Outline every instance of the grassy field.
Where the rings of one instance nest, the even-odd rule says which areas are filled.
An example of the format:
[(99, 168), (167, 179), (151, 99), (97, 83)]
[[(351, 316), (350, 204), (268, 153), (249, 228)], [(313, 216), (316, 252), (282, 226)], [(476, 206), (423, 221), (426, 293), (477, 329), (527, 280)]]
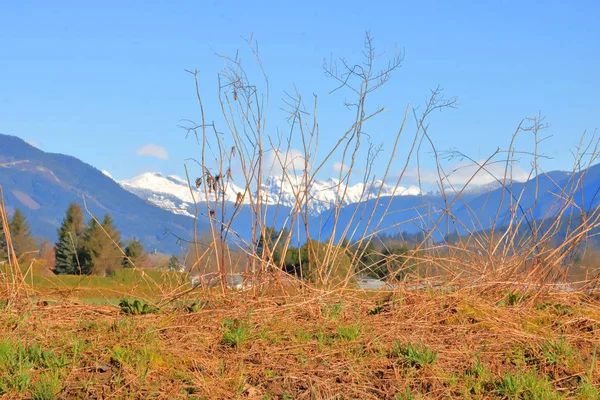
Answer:
[(118, 304), (120, 299), (130, 297), (139, 298), (151, 302), (156, 300), (161, 295), (165, 295), (189, 286), (189, 279), (185, 273), (124, 268), (116, 270), (112, 276), (74, 275), (45, 275), (25, 273), (24, 280), (33, 291), (34, 297), (54, 301), (64, 300), (92, 304)]
[[(580, 293), (539, 293), (525, 295), (517, 292), (460, 290), (398, 291), (393, 293), (323, 292), (254, 296), (250, 293), (233, 293), (226, 297), (210, 293), (195, 292), (185, 300), (164, 304), (161, 308), (124, 306), (83, 304), (61, 294), (75, 284), (86, 296), (94, 290), (104, 291), (106, 282), (116, 285), (126, 277), (120, 275), (110, 278), (34, 277), (34, 286), (53, 301), (24, 300), (5, 306), (0, 316), (0, 393), (3, 398), (50, 399), (54, 398), (325, 399), (415, 399), (424, 398), (599, 399), (600, 374), (597, 360), (600, 337), (600, 302)], [(151, 285), (138, 282), (137, 293), (151, 295)], [(114, 291), (101, 297), (115, 300)]]

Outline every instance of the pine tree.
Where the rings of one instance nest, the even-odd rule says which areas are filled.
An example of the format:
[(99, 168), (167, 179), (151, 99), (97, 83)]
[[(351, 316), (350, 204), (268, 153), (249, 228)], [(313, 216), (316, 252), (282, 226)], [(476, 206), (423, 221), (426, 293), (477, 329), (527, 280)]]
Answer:
[(170, 258), (168, 266), (168, 268), (169, 271), (179, 271), (182, 269), (181, 268), (178, 257), (174, 255)]
[(280, 232), (273, 227), (267, 227), (264, 234), (258, 240), (256, 253), (259, 257), (263, 257), (265, 261), (272, 260), (275, 265), (279, 266), (282, 258), (286, 256), (282, 254), (285, 241), (289, 235), (289, 230), (284, 226)]
[(141, 242), (135, 238), (125, 247), (125, 253), (127, 257), (123, 259), (123, 267), (131, 267), (131, 262), (135, 263), (136, 259), (143, 254), (144, 248)]
[(58, 241), (55, 246), (55, 252), (56, 264), (54, 270), (55, 274), (80, 274), (82, 273), (77, 255), (81, 248), (81, 241), (85, 230), (83, 210), (79, 204), (75, 203), (71, 203), (68, 208), (64, 219), (61, 226), (58, 231)]
[(17, 207), (9, 224), (9, 227), (13, 246), (15, 254), (20, 261), (25, 261), (34, 257), (37, 252), (37, 247), (31, 235), (31, 230), (24, 214)]
[(99, 256), (97, 260), (102, 262), (101, 270), (105, 276), (107, 274), (109, 275), (113, 274), (115, 270), (122, 267), (124, 257), (121, 249), (122, 245), (121, 240), (121, 232), (114, 226), (114, 222), (108, 213), (105, 215), (101, 224), (104, 229), (103, 232), (103, 237), (104, 243), (101, 254)]
[(121, 235), (118, 229), (114, 226), (114, 222), (113, 220), (108, 213), (105, 215), (101, 224), (104, 229), (109, 235), (112, 239), (111, 243), (113, 240), (117, 245), (121, 246), (120, 239), (121, 241)]
[[(2, 218), (0, 215), (0, 262), (5, 261), (8, 257), (7, 242), (3, 224)], [(1, 213), (4, 210), (0, 210)]]
[(114, 227), (112, 218), (106, 213), (101, 224), (98, 224), (96, 220), (92, 219), (84, 235), (80, 255), (80, 260), (82, 262), (84, 273), (88, 273), (102, 276), (111, 275), (117, 268), (121, 267), (123, 256), (118, 246), (120, 246), (120, 233), (116, 227)]
[(78, 259), (81, 267), (81, 274), (89, 274), (93, 268), (93, 261), (94, 253), (99, 249), (100, 245), (98, 242), (99, 232), (99, 226), (96, 219), (92, 218), (89, 223), (81, 239), (80, 244), (77, 250)]

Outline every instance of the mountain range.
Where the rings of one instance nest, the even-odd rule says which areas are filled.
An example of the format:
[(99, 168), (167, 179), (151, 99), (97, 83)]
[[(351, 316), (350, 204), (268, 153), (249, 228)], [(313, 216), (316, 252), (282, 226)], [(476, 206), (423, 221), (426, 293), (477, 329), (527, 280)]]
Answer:
[[(177, 214), (193, 216), (194, 199), (203, 199), (205, 195), (204, 191), (176, 175), (166, 176), (159, 173), (148, 172), (130, 179), (117, 182), (124, 188), (145, 200), (161, 208), (169, 210)], [(381, 187), (381, 197), (398, 196), (415, 196), (421, 193), (420, 189), (415, 186), (395, 188), (378, 180), (369, 184), (361, 183), (347, 186), (336, 179), (331, 178), (324, 180), (314, 180), (309, 189), (308, 215), (317, 216), (334, 208), (337, 203), (346, 206), (377, 197)], [(260, 191), (266, 204), (293, 208), (297, 202), (295, 194), (302, 185), (301, 179), (286, 178), (271, 176), (265, 179)], [(242, 193), (246, 190), (233, 182), (229, 182), (224, 191), (226, 201), (236, 203), (237, 193)], [(250, 205), (249, 196), (245, 196), (241, 204)], [(336, 197), (340, 199), (345, 191), (343, 201), (336, 201)], [(253, 190), (254, 199), (257, 195), (257, 191)]]
[[(177, 254), (182, 250), (178, 237), (188, 240), (193, 237), (193, 192), (196, 199), (203, 197), (203, 193), (195, 188), (191, 190), (186, 180), (176, 176), (164, 176), (158, 173), (147, 173), (117, 183), (106, 171), (101, 171), (71, 156), (43, 152), (15, 136), (0, 135), (0, 181), (8, 214), (18, 207), (25, 213), (36, 236), (55, 241), (57, 231), (70, 201), (85, 202), (90, 212), (98, 217), (109, 212), (125, 238), (138, 237), (147, 249)], [(394, 188), (381, 182), (375, 182), (371, 185), (357, 184), (345, 187), (333, 178), (315, 181), (309, 191), (308, 224), (310, 238), (346, 237), (351, 240), (375, 231), (416, 233), (430, 230), (440, 221), (433, 238), (439, 241), (444, 235), (484, 229), (505, 223), (510, 216), (531, 209), (531, 219), (538, 219), (553, 215), (565, 201), (564, 196), (580, 179), (583, 183), (574, 196), (574, 204), (588, 211), (600, 206), (600, 163), (584, 171), (575, 173), (556, 171), (543, 174), (528, 182), (510, 182), (506, 187), (496, 184), (465, 191), (461, 196), (422, 193), (414, 186)], [(297, 226), (290, 226), (286, 218), (295, 203), (293, 186), (299, 182), (282, 181), (279, 177), (266, 177), (262, 187), (266, 205), (263, 211), (266, 223), (279, 229), (285, 225), (297, 234), (295, 240), (299, 243), (306, 239), (302, 220), (296, 220)], [(251, 239), (250, 223), (254, 212), (246, 201), (237, 210), (234, 205), (238, 192), (243, 192), (241, 183), (235, 182), (226, 189), (226, 215), (237, 214), (230, 227), (244, 241)], [(338, 189), (347, 193), (335, 223), (335, 205)], [(208, 229), (208, 220), (200, 216), (198, 223), (198, 232)], [(446, 217), (443, 210), (450, 210), (453, 218)], [(381, 198), (376, 197), (381, 187)]]
[[(578, 181), (583, 182), (574, 195), (575, 205), (581, 205), (584, 210), (592, 210), (600, 205), (600, 163), (578, 173), (555, 171), (543, 174), (527, 182), (509, 182), (504, 187), (500, 182), (467, 188), (458, 198), (452, 191), (445, 197), (437, 193), (424, 194), (415, 186), (399, 187), (393, 197), (394, 187), (377, 181), (370, 185), (358, 184), (346, 187), (334, 179), (316, 180), (309, 190), (308, 221), (309, 233), (312, 238), (327, 238), (334, 234), (337, 238), (344, 236), (351, 240), (359, 238), (362, 234), (378, 231), (416, 233), (435, 229), (433, 237), (438, 240), (449, 234), (463, 234), (505, 224), (514, 215), (526, 213), (525, 223), (544, 218), (551, 218), (567, 201), (564, 194), (572, 191)], [(164, 176), (159, 173), (145, 173), (132, 179), (119, 182), (122, 187), (151, 203), (175, 213), (191, 216), (193, 212), (192, 191), (196, 199), (203, 198), (204, 194), (200, 189), (191, 189), (187, 181), (175, 176)], [(280, 229), (286, 223), (285, 218), (296, 203), (292, 184), (277, 177), (268, 177), (262, 187), (262, 192), (268, 205), (263, 212), (275, 219), (266, 222)], [(251, 211), (246, 203), (240, 209), (239, 214), (230, 226), (246, 240), (245, 232), (251, 219)], [(232, 183), (225, 191), (230, 213), (235, 200), (235, 194), (244, 190)], [(335, 225), (335, 208), (337, 191), (347, 191)], [(289, 228), (298, 233), (297, 241), (302, 242), (305, 238), (303, 224), (298, 220), (298, 226)], [(447, 217), (443, 210), (450, 210), (453, 218)], [(301, 185), (296, 181), (296, 192)], [(381, 186), (381, 197), (376, 198)]]

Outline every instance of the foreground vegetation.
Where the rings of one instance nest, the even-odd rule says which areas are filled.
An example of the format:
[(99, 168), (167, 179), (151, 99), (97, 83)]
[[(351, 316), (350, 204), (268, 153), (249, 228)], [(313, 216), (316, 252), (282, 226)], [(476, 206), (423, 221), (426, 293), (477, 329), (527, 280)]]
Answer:
[(185, 298), (137, 314), (129, 301), (119, 306), (76, 305), (65, 301), (23, 302), (8, 307), (0, 315), (0, 393), (9, 398), (252, 398), (256, 399), (331, 398), (415, 399), (420, 398), (511, 398), (534, 399), (569, 398), (598, 399), (600, 382), (597, 355), (600, 338), (600, 311), (598, 300), (576, 293), (523, 295), (516, 292), (434, 291), (430, 290), (372, 294), (348, 292), (341, 294), (298, 293), (281, 296), (275, 293), (257, 298), (242, 293), (225, 298), (205, 292), (203, 297)]
[[(599, 275), (589, 245), (600, 226), (600, 209), (584, 202), (580, 192), (586, 169), (597, 160), (599, 141), (581, 142), (569, 187), (564, 188), (544, 217), (519, 203), (522, 193), (512, 190), (512, 167), (520, 156), (530, 159), (532, 183), (543, 173), (538, 163), (543, 118), (533, 118), (519, 124), (508, 148), (474, 164), (479, 172), (496, 163), (504, 164), (504, 176), (492, 176), (505, 191), (493, 221), (477, 221), (480, 209), (473, 209), (473, 221), (458, 221), (452, 213), (464, 190), (444, 185), (447, 179), (428, 131), (428, 116), (434, 111), (455, 107), (456, 99), (445, 99), (440, 88), (433, 90), (409, 129), (407, 107), (399, 130), (386, 138), (394, 138), (383, 176), (374, 177), (374, 161), (380, 149), (368, 139), (363, 126), (387, 109), (365, 101), (402, 65), (402, 53), (377, 67), (378, 54), (368, 33), (361, 62), (325, 62), (325, 74), (336, 83), (332, 93), (344, 89), (356, 98), (343, 104), (357, 113), (332, 149), (319, 149), (325, 156), (315, 160), (319, 136), (316, 95), (312, 111), (299, 92), (286, 94), (284, 111), (288, 113), (289, 138), (265, 135), (266, 115), (262, 92), (268, 84), (256, 46), (251, 43), (251, 53), (266, 81), (258, 86), (244, 70), (239, 57), (222, 56), (225, 66), (219, 77), (218, 98), (227, 135), (205, 116), (198, 71), (192, 71), (200, 110), (200, 122), (188, 121), (187, 132), (202, 146), (194, 183), (200, 193), (194, 215), (194, 238), (181, 238), (189, 252), (183, 260), (163, 260), (165, 273), (149, 272), (141, 267), (143, 247), (131, 241), (125, 249), (109, 217), (84, 224), (83, 209), (72, 204), (61, 226), (55, 247), (46, 247), (46, 269), (36, 268), (36, 259), (26, 263), (27, 226), (19, 215), (10, 221), (1, 203), (4, 260), (0, 267), (0, 395), (9, 398), (94, 398), (411, 399), (424, 398), (599, 399), (598, 345), (600, 341)], [(428, 144), (437, 161), (443, 208), (424, 212), (414, 221), (422, 231), (409, 246), (383, 234), (401, 227), (384, 225), (385, 215), (397, 212), (376, 187), (376, 182), (395, 180), (397, 190), (410, 163)], [(331, 219), (332, 233), (311, 238), (307, 210), (310, 188), (327, 161), (339, 160), (338, 190)], [(285, 180), (298, 183), (295, 207), (289, 208), (279, 231), (262, 189), (263, 178), (275, 165)], [(341, 217), (348, 182), (362, 172), (365, 190), (350, 216)], [(393, 291), (357, 291), (356, 280), (367, 276), (386, 279)], [(245, 197), (249, 200), (248, 241), (232, 229), (232, 221), (238, 217)], [(226, 280), (231, 272), (242, 273), (252, 284), (248, 291), (232, 291)], [(191, 289), (190, 277), (219, 277), (221, 286)], [(235, 176), (240, 188), (235, 205), (227, 204), (225, 195)], [(396, 149), (408, 149), (404, 170), (394, 174)], [(533, 153), (515, 148), (518, 135), (533, 137)], [(287, 159), (296, 152), (291, 142), (300, 138), (300, 165)], [(196, 230), (200, 219), (211, 228), (201, 238)], [(415, 134), (401, 142), (403, 131), (413, 128)], [(274, 153), (273, 165), (262, 155)], [(570, 221), (566, 233), (560, 221)], [(190, 275), (179, 272), (184, 264)]]

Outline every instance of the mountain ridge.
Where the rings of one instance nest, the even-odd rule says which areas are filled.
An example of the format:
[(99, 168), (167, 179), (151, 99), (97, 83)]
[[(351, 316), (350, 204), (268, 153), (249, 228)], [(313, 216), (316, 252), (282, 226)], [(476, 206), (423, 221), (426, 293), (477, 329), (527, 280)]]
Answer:
[[(512, 182), (508, 185), (493, 184), (464, 191), (458, 200), (455, 193), (447, 193), (446, 200), (438, 194), (425, 194), (410, 187), (401, 187), (401, 195), (391, 196), (393, 186), (382, 187), (382, 197), (376, 198), (381, 182), (377, 182), (371, 187), (350, 185), (348, 199), (339, 209), (339, 217), (336, 222), (333, 205), (339, 182), (333, 178), (314, 182), (310, 195), (312, 200), (317, 206), (312, 209), (307, 221), (296, 219), (297, 226), (290, 227), (287, 217), (296, 206), (292, 191), (278, 177), (269, 177), (264, 184), (267, 205), (261, 210), (261, 221), (278, 229), (285, 226), (297, 234), (293, 242), (300, 243), (306, 239), (305, 221), (309, 226), (308, 233), (312, 239), (326, 239), (334, 235), (338, 240), (344, 232), (349, 240), (377, 232), (402, 232), (412, 233), (434, 231), (434, 240), (441, 240), (445, 235), (483, 230), (495, 225), (500, 226), (514, 213), (522, 213), (531, 208), (528, 218), (539, 219), (551, 214), (565, 205), (562, 192), (580, 180), (584, 183), (575, 195), (573, 204), (566, 204), (570, 209), (583, 205), (583, 209), (592, 209), (600, 204), (600, 163), (582, 172), (553, 171), (526, 182)], [(0, 134), (0, 179), (9, 213), (19, 206), (29, 219), (34, 234), (53, 240), (69, 203), (73, 201), (80, 202), (85, 198), (90, 211), (98, 217), (109, 211), (125, 238), (138, 237), (147, 248), (174, 253), (181, 251), (181, 244), (176, 238), (191, 239), (193, 226), (192, 192), (197, 200), (205, 198), (201, 188), (190, 191), (187, 181), (174, 175), (165, 176), (157, 173), (142, 174), (135, 180), (116, 182), (107, 171), (102, 171), (71, 156), (44, 152), (15, 137)], [(232, 232), (228, 237), (247, 243), (252, 243), (252, 226), (256, 211), (248, 203), (235, 208), (233, 200), (225, 203), (226, 222), (235, 213), (236, 217), (228, 226)], [(200, 235), (208, 226), (208, 217), (201, 214), (198, 221)], [(232, 184), (226, 192), (230, 201), (242, 189)], [(438, 221), (443, 221), (444, 229), (434, 226)], [(457, 226), (452, 219), (462, 221)], [(520, 203), (515, 207), (517, 197)], [(207, 213), (204, 207), (200, 211)]]
[(124, 238), (139, 238), (148, 250), (157, 250), (173, 253), (180, 251), (180, 247), (175, 236), (188, 239), (193, 237), (192, 226), (188, 218), (178, 216), (150, 204), (122, 188), (118, 183), (104, 175), (100, 170), (72, 156), (56, 153), (48, 153), (34, 147), (17, 137), (0, 134), (0, 181), (8, 213), (13, 213), (15, 208), (20, 208), (29, 220), (34, 235), (53, 241), (56, 239), (56, 230), (60, 225), (69, 203), (74, 201), (83, 204), (84, 200), (90, 212), (99, 218), (105, 213), (110, 213)]
[[(320, 207), (313, 207), (309, 213), (309, 232), (312, 238), (327, 238), (334, 233), (339, 240), (340, 232), (359, 234), (369, 234), (375, 231), (400, 230), (410, 234), (440, 229), (434, 225), (439, 221), (453, 219), (463, 222), (445, 233), (447, 235), (456, 233), (463, 234), (502, 225), (510, 216), (510, 211), (515, 205), (515, 201), (519, 199), (516, 209), (522, 213), (531, 208), (531, 214), (526, 216), (526, 221), (550, 216), (565, 204), (559, 200), (563, 189), (576, 182), (581, 174), (588, 174), (581, 189), (575, 196), (576, 204), (583, 204), (590, 209), (600, 204), (599, 188), (600, 184), (600, 164), (579, 173), (556, 170), (541, 174), (525, 182), (513, 181), (505, 183), (498, 181), (482, 185), (467, 187), (454, 202), (458, 191), (447, 190), (447, 204), (439, 193), (423, 193), (418, 189), (403, 195), (390, 196), (391, 186), (384, 185), (380, 199), (375, 198), (381, 181), (374, 182), (368, 197), (363, 195), (363, 200), (354, 202), (355, 197), (349, 196), (350, 200), (342, 204), (337, 222), (345, 227), (343, 231), (334, 226), (334, 196), (337, 179), (318, 180), (313, 183), (312, 192), (320, 195), (324, 202), (318, 202), (319, 196), (315, 196)], [(191, 216), (190, 205), (183, 196), (178, 196), (164, 185), (157, 191), (150, 185), (139, 184), (135, 185), (121, 182), (124, 187), (130, 184), (129, 190), (157, 205)], [(266, 212), (270, 208), (285, 207), (290, 210), (296, 205), (288, 190), (287, 201), (277, 201), (280, 197), (286, 200), (285, 188), (277, 185), (277, 177), (268, 177), (267, 184)], [(147, 173), (134, 178), (143, 180), (144, 175), (153, 177), (158, 187), (161, 181), (174, 182), (182, 193), (190, 194), (187, 181), (175, 176), (165, 176), (159, 173)], [(250, 212), (241, 207), (241, 212), (230, 227), (243, 229), (251, 218)], [(441, 216), (451, 202), (450, 210), (452, 216)], [(299, 242), (305, 239), (299, 226), (293, 229), (300, 233)], [(435, 232), (434, 239), (441, 240), (445, 234)], [(203, 198), (204, 193), (196, 190), (197, 198)], [(365, 189), (358, 184), (353, 186), (360, 191)], [(232, 195), (228, 195), (227, 200), (233, 205)], [(274, 220), (272, 225), (281, 228)], [(285, 196), (278, 195), (283, 191)]]
[[(135, 194), (146, 201), (179, 214), (192, 216), (190, 211), (193, 207), (192, 193), (196, 200), (205, 198), (204, 190), (192, 187), (187, 181), (175, 175), (166, 176), (158, 172), (147, 172), (126, 180), (117, 181), (123, 188)], [(394, 194), (394, 186), (385, 184), (380, 181), (376, 181), (371, 184), (358, 183), (346, 186), (333, 177), (323, 180), (316, 180), (312, 182), (309, 191), (309, 215), (316, 216), (330, 210), (339, 202), (343, 206), (354, 204), (376, 197), (381, 186), (381, 196), (385, 197)], [(278, 176), (268, 176), (260, 189), (266, 204), (271, 206), (280, 205), (292, 208), (296, 206), (296, 200), (295, 195), (303, 185), (299, 180), (295, 182)], [(245, 189), (230, 181), (225, 189), (225, 200), (232, 203), (236, 203), (237, 193), (244, 193)], [(395, 189), (396, 196), (417, 195), (421, 193), (420, 189), (415, 186), (400, 186)], [(336, 201), (343, 195), (345, 189), (346, 194), (343, 202)], [(249, 205), (249, 196), (245, 196), (243, 204)], [(255, 199), (258, 191), (254, 191)]]

